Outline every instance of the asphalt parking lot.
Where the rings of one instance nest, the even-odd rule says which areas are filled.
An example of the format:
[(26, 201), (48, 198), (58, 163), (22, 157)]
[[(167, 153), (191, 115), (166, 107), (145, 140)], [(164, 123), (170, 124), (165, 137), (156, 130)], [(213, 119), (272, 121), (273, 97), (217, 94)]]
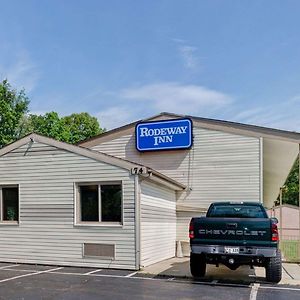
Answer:
[(299, 299), (300, 290), (300, 286), (275, 285), (254, 283), (246, 284), (219, 282), (212, 280), (191, 280), (190, 278), (182, 279), (171, 277), (167, 277), (161, 278), (154, 276), (128, 270), (119, 270), (86, 268), (64, 267), (1, 263), (0, 266), (0, 299), (82, 299), (86, 300), (95, 299), (197, 299), (218, 299), (222, 300), (235, 299), (266, 300), (295, 299)]

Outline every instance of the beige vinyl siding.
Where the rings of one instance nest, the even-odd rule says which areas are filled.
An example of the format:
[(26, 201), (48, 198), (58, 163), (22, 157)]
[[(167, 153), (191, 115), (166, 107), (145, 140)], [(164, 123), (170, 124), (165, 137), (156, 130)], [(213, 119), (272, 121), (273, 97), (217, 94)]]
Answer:
[(174, 191), (153, 183), (143, 181), (141, 184), (141, 266), (147, 266), (165, 259), (170, 258), (175, 256), (176, 234), (176, 196)]
[(227, 200), (234, 201), (259, 201), (260, 197), (260, 143), (259, 138), (253, 137), (249, 137), (218, 131), (205, 129), (195, 126), (193, 130), (194, 140), (193, 148), (189, 150), (163, 151), (140, 153), (135, 149), (135, 144), (134, 131), (131, 135), (127, 135), (105, 142), (91, 148), (100, 151), (146, 165), (188, 186), (186, 191), (178, 194), (178, 204), (181, 205), (194, 208), (207, 208), (211, 202)]
[(205, 216), (205, 213), (195, 212), (189, 212), (177, 211), (177, 240), (186, 241), (190, 240), (189, 239), (189, 226), (190, 220), (194, 217), (200, 217)]
[[(19, 225), (0, 225), (0, 260), (10, 262), (68, 265), (135, 269), (135, 260), (134, 181), (127, 170), (46, 145), (37, 143), (31, 145), (25, 145), (0, 157), (0, 169), (1, 175), (0, 184), (18, 184), (20, 197), (20, 220)], [(123, 192), (123, 226), (108, 226), (104, 224), (100, 226), (74, 226), (75, 182), (104, 182), (106, 181), (121, 181)], [(94, 243), (115, 244), (115, 260), (99, 258), (83, 258), (83, 243)]]
[(184, 256), (188, 256), (190, 255), (189, 234), (189, 224), (192, 218), (194, 217), (198, 217), (205, 216), (205, 212), (193, 212), (187, 211), (189, 212), (181, 211), (177, 211), (176, 218), (177, 219), (176, 226), (177, 238), (176, 236), (177, 241), (180, 241), (181, 243), (182, 252)]

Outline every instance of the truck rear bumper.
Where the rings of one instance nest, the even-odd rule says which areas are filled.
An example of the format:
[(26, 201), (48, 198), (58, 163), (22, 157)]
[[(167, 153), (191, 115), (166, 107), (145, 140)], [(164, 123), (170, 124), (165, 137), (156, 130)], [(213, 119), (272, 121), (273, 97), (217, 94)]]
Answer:
[(233, 247), (234, 246), (229, 246), (227, 247), (234, 248), (239, 248), (239, 249), (238, 253), (229, 253), (224, 249), (228, 246), (212, 245), (191, 245), (191, 252), (195, 254), (205, 254), (233, 256), (238, 255), (238, 256), (257, 257), (275, 257), (277, 252), (277, 248), (273, 247), (255, 247), (239, 246)]

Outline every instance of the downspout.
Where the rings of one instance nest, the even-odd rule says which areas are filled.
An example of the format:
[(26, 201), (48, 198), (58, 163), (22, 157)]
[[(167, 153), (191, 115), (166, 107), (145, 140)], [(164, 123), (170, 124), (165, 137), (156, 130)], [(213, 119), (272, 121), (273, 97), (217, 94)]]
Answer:
[(280, 219), (279, 226), (280, 224), (279, 229), (279, 238), (280, 242), (282, 240), (283, 224), (282, 208), (283, 202), (282, 204), (282, 199), (283, 189), (284, 188), (280, 187), (279, 200), (280, 198), (280, 214), (279, 221)]
[(260, 188), (259, 195), (259, 202), (263, 203), (264, 204), (263, 186), (263, 139), (264, 138), (260, 137), (260, 144), (259, 142), (260, 148), (260, 173), (259, 190)]
[(140, 258), (141, 260), (140, 253), (141, 246), (140, 241), (140, 189), (139, 176), (137, 175), (136, 174), (134, 178), (135, 194), (135, 269), (138, 270), (140, 269)]

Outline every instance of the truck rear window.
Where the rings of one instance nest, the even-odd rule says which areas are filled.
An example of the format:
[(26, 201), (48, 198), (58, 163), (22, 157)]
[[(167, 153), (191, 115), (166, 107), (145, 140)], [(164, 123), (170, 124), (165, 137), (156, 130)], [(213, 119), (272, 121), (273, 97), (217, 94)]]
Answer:
[(217, 206), (212, 206), (209, 210), (207, 214), (207, 217), (211, 217), (230, 218), (267, 218), (266, 212), (264, 210), (261, 206), (245, 205), (215, 205)]

